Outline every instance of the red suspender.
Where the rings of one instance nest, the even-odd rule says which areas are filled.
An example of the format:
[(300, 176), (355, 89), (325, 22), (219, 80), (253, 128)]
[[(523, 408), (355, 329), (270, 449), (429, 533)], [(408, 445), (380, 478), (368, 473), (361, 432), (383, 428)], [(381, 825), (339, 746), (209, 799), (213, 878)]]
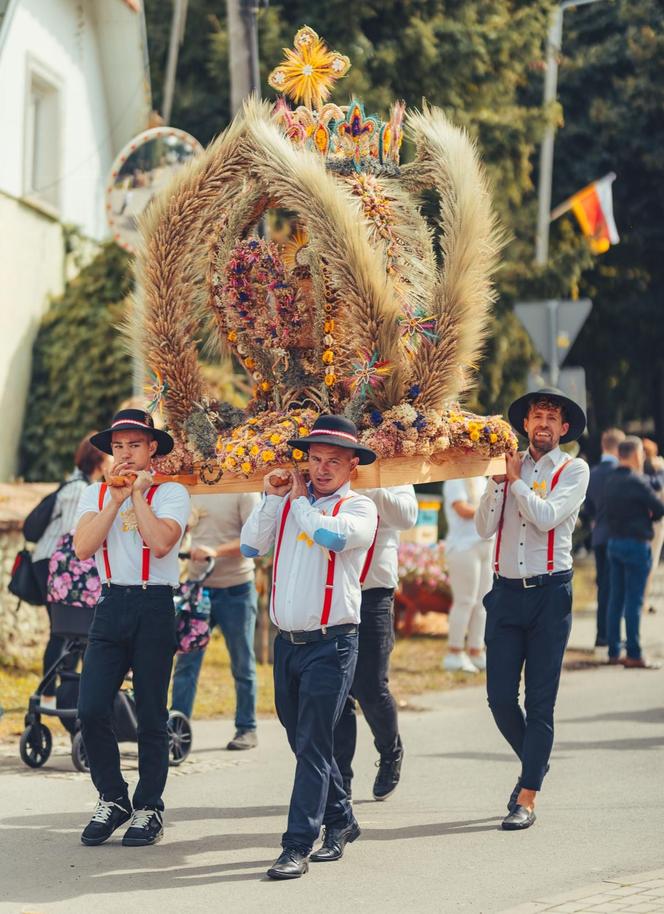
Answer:
[[(324, 630), (330, 617), (336, 560), (336, 553), (330, 550), (328, 559), (327, 572), (325, 585), (324, 598), (321, 620), (321, 626)], [(342, 498), (335, 504), (332, 513), (332, 517), (337, 516), (342, 504), (346, 499)]]
[[(321, 619), (321, 627), (325, 628), (329, 619), (331, 608), (336, 560), (336, 553), (330, 550), (328, 559), (324, 597)], [(278, 563), (287, 519), (290, 511), (291, 501), (288, 499), (282, 513), (275, 551), (273, 566), (272, 603), (275, 619), (278, 625), (276, 613), (276, 584)], [(377, 525), (373, 541), (367, 554), (360, 578), (360, 585), (364, 582), (372, 561), (378, 527)], [(343, 502), (348, 499), (342, 498), (335, 505), (332, 511), (332, 517), (337, 516)]]
[[(555, 528), (553, 528), (548, 532), (547, 555), (547, 573), (553, 573), (554, 567)], [(570, 461), (568, 460), (558, 468), (552, 479), (550, 491), (553, 491), (556, 486), (563, 471)]]
[(375, 549), (376, 542), (379, 524), (380, 522), (380, 516), (377, 517), (377, 522), (373, 540), (367, 554), (360, 576), (360, 586), (363, 585), (367, 577), (372, 561)]
[[(504, 493), (497, 533), (494, 567), (495, 573), (499, 574), (499, 562), (505, 511), (509, 483), (506, 481), (504, 485)], [(553, 573), (554, 566), (555, 527), (548, 532), (547, 553), (547, 573)], [(568, 460), (559, 467), (552, 478), (550, 490), (552, 492), (556, 486), (564, 469), (571, 461)]]
[[(108, 554), (108, 547), (106, 539), (103, 541), (102, 548), (103, 557), (106, 579), (110, 584), (111, 578), (111, 572)], [(102, 483), (100, 487), (98, 504), (99, 512), (103, 510), (105, 495), (108, 487), (107, 483)]]
[(499, 565), (501, 545), (505, 511), (509, 482), (505, 479), (504, 488), (503, 499), (499, 521), (496, 542), (494, 565), (494, 570), (497, 575), (499, 572)]
[(276, 583), (278, 563), (286, 522), (290, 511), (291, 503), (290, 497), (287, 496), (285, 505), (282, 511), (280, 526), (275, 551), (272, 573), (272, 605), (276, 623), (278, 624), (276, 613)]
[[(143, 540), (142, 549), (142, 584), (145, 589), (149, 580), (150, 550)], [(111, 571), (108, 553), (108, 547), (107, 540), (104, 540), (102, 547), (103, 558), (107, 582), (111, 582)], [(102, 483), (100, 487), (98, 505), (100, 513), (103, 509), (105, 496), (108, 487), (106, 483)], [(147, 504), (151, 506), (154, 495), (158, 487), (157, 485), (152, 485), (147, 492), (146, 499)]]

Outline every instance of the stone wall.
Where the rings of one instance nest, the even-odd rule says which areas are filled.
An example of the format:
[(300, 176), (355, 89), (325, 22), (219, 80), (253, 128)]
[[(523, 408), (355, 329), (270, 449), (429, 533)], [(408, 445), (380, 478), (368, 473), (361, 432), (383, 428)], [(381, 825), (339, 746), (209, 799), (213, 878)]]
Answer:
[(31, 668), (39, 662), (48, 636), (48, 619), (45, 609), (24, 603), (17, 609), (17, 599), (7, 589), (7, 584), (16, 553), (23, 547), (23, 539), (20, 529), (3, 526), (0, 529), (0, 664), (24, 668)]

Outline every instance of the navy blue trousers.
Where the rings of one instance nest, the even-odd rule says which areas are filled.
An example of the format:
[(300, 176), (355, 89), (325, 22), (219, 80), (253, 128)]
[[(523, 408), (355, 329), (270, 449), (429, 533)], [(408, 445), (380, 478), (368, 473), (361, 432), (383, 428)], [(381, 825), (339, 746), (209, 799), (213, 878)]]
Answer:
[(394, 758), (401, 750), (402, 746), (398, 728), (398, 719), (396, 703), (389, 689), (389, 659), (395, 643), (393, 606), (394, 602), (394, 589), (372, 588), (363, 592), (362, 596), (357, 665), (351, 691), (342, 711), (335, 733), (334, 755), (343, 778), (349, 780), (353, 777), (352, 762), (355, 754), (357, 738), (356, 706), (358, 702), (374, 737), (374, 743), (382, 758)]
[(167, 695), (176, 643), (175, 618), (172, 588), (164, 586), (124, 587), (114, 585), (109, 588), (105, 586), (96, 607), (84, 659), (79, 691), (78, 712), (92, 780), (102, 798), (109, 801), (127, 794), (127, 784), (122, 777), (117, 737), (113, 734), (113, 700), (130, 668), (132, 672), (138, 731), (137, 735), (139, 779), (133, 798), (134, 808), (149, 807), (164, 810), (162, 795), (167, 780), (169, 755)]
[(274, 669), (275, 703), (278, 716), (287, 733), (288, 739), (297, 761), (286, 832), (282, 835), (282, 846), (295, 848), (305, 854), (309, 853), (321, 830), (321, 826), (344, 827), (352, 822), (352, 812), (333, 753), (335, 728), (349, 693), (357, 662), (358, 634), (348, 634), (308, 644), (294, 645), (277, 635), (274, 648)]
[[(508, 585), (498, 579), (484, 599), (487, 616), (485, 635), (487, 651), (487, 688), (488, 702), (497, 726), (522, 763), (522, 788), (540, 791), (552, 749), (554, 733), (554, 711), (564, 654), (571, 629), (572, 581), (558, 582), (555, 578), (543, 586), (529, 589)], [(518, 701), (522, 671), (525, 685), (524, 713)]]

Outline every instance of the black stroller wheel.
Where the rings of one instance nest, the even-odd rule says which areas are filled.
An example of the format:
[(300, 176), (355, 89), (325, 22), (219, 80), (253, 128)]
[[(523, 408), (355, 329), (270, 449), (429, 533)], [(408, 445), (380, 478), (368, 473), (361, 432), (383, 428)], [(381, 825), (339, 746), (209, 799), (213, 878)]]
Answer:
[(170, 712), (168, 723), (169, 745), (169, 766), (178, 766), (186, 759), (191, 749), (192, 743), (192, 728), (189, 720), (183, 713), (174, 710)]
[(89, 773), (89, 763), (81, 732), (77, 731), (73, 736), (71, 753), (74, 766), (80, 772), (85, 773)]
[(21, 736), (19, 745), (20, 757), (25, 764), (32, 768), (39, 768), (43, 766), (50, 756), (52, 747), (52, 739), (50, 731), (45, 725), (37, 722), (30, 725), (26, 728)]

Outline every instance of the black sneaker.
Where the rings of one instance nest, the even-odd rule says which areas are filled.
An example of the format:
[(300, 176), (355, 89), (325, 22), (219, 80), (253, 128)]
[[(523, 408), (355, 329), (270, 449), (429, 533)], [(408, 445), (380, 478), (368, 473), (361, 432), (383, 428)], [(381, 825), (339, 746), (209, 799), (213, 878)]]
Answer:
[(107, 801), (101, 798), (99, 799), (95, 813), (81, 835), (81, 841), (84, 845), (91, 846), (100, 845), (110, 838), (114, 831), (131, 818), (131, 805), (128, 797), (121, 797), (111, 801)]
[(134, 810), (129, 827), (124, 836), (122, 842), (123, 846), (145, 846), (155, 844), (163, 837), (163, 826), (162, 813), (158, 810), (147, 808)]
[(381, 757), (377, 763), (378, 771), (373, 788), (373, 795), (375, 800), (380, 801), (387, 799), (394, 791), (399, 783), (403, 757), (403, 748), (400, 748), (394, 755), (387, 757)]

